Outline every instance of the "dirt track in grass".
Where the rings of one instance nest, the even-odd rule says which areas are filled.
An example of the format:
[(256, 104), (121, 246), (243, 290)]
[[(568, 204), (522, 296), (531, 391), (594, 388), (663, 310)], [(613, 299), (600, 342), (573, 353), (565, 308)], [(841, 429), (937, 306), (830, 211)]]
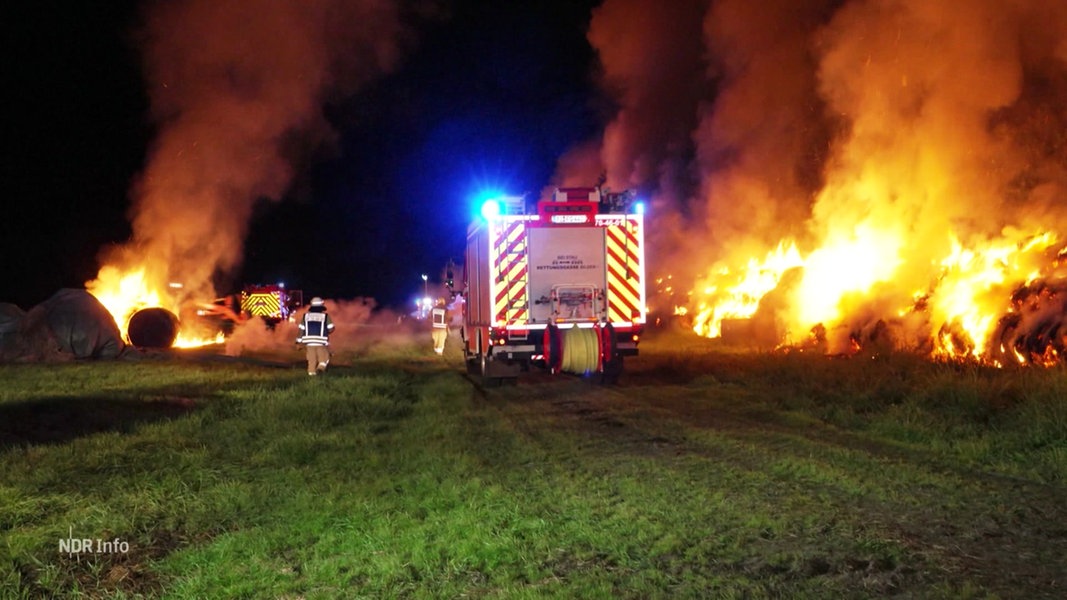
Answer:
[[(1060, 485), (1034, 481), (968, 465), (918, 445), (908, 445), (766, 407), (767, 388), (701, 376), (701, 360), (689, 361), (682, 370), (654, 358), (663, 346), (652, 343), (639, 358), (629, 360), (621, 383), (609, 387), (571, 377), (563, 380), (536, 373), (523, 377), (517, 385), (475, 390), (475, 402), (487, 402), (532, 442), (548, 446), (560, 434), (587, 441), (587, 451), (598, 456), (658, 461), (666, 474), (680, 461), (707, 465), (709, 473), (725, 464), (758, 477), (779, 478), (790, 493), (818, 497), (833, 509), (828, 527), (848, 526), (901, 549), (899, 560), (872, 560), (863, 555), (839, 556), (820, 539), (791, 539), (789, 551), (806, 558), (795, 563), (785, 577), (834, 576), (861, 590), (903, 596), (962, 593), (1009, 598), (1059, 598), (1067, 596), (1067, 491)], [(782, 464), (827, 471), (814, 476), (782, 474)], [(825, 517), (791, 513), (786, 501), (780, 519), (801, 521)], [(760, 577), (759, 565), (748, 565), (752, 576)], [(761, 356), (751, 355), (733, 360), (760, 361)]]

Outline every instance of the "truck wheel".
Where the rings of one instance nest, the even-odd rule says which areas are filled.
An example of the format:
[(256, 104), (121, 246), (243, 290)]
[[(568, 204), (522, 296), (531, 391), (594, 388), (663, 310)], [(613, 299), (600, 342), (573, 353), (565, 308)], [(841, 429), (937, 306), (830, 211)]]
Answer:
[(464, 348), (464, 355), (467, 373), (470, 375), (480, 375), (479, 365), (481, 349), (479, 336), (479, 340), (476, 342), (478, 351), (477, 354), (471, 352), (467, 341), (465, 339)]
[(497, 387), (501, 382), (500, 378), (490, 376), (491, 365), (490, 363), (491, 359), (486, 348), (483, 346), (482, 337), (479, 333), (478, 342), (478, 370), (484, 387)]
[(613, 324), (609, 323), (599, 330), (600, 337), (599, 341), (600, 343), (599, 347), (600, 353), (599, 360), (602, 372), (607, 369), (610, 361), (611, 363), (617, 352), (617, 341)]
[(478, 347), (479, 374), (484, 378), (488, 377), (489, 367), (489, 358), (486, 350), (482, 345), (481, 335), (480, 337), (479, 335)]
[(555, 374), (559, 373), (562, 362), (562, 337), (559, 329), (555, 324), (550, 324), (546, 327), (543, 342), (543, 352), (545, 359), (546, 366), (551, 374)]
[(616, 355), (604, 363), (602, 375), (602, 383), (606, 385), (616, 385), (623, 371), (623, 357)]

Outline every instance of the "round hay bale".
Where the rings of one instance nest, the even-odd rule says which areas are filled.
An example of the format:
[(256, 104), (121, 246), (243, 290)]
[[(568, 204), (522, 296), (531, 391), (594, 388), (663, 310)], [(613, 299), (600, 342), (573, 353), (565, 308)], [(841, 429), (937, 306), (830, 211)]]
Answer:
[(155, 307), (141, 310), (134, 314), (131, 318), (128, 325), (128, 335), (131, 345), (142, 348), (171, 348), (178, 334), (180, 324), (176, 315), (166, 309)]

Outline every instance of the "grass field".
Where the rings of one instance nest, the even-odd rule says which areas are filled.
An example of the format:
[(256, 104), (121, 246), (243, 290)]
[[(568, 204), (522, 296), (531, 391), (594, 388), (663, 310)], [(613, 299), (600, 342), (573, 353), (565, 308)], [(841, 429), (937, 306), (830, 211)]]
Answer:
[[(123, 362), (0, 366), (0, 598), (445, 598), (472, 597), (523, 598), (882, 598), (1067, 598), (1067, 373), (1062, 369), (996, 369), (932, 363), (906, 355), (846, 359), (733, 352), (705, 341), (662, 333), (651, 336), (617, 387), (533, 373), (517, 385), (485, 389), (466, 378), (454, 347), (440, 360), (427, 343), (338, 356), (326, 377), (308, 378), (296, 354), (233, 359), (194, 353)], [(72, 552), (69, 540), (84, 538), (107, 551)]]

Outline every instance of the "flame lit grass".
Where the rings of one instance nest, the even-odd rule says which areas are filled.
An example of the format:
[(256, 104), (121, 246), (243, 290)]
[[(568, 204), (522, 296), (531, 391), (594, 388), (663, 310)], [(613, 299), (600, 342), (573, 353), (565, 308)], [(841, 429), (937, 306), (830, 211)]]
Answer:
[[(176, 416), (47, 444), (7, 447), (0, 457), (0, 522), (9, 524), (0, 560), (15, 567), (1, 582), (24, 596), (61, 596), (74, 590), (90, 596), (259, 597), (335, 595), (460, 597), (464, 595), (606, 597), (623, 588), (640, 597), (703, 597), (710, 588), (740, 597), (754, 590), (779, 597), (932, 597), (1041, 595), (1065, 567), (1053, 523), (1060, 522), (1067, 416), (1063, 369), (990, 368), (972, 363), (934, 363), (911, 353), (835, 360), (809, 353), (767, 354), (723, 350), (715, 340), (657, 331), (646, 337), (645, 354), (629, 363), (622, 387), (605, 388), (574, 379), (526, 382), (509, 388), (477, 391), (463, 378), (459, 356), (443, 363), (422, 344), (425, 360), (413, 360), (413, 346), (383, 346), (368, 354), (338, 356), (340, 368), (317, 380), (304, 375), (297, 356), (289, 369), (238, 360), (0, 366), (0, 416), (14, 406), (49, 400), (70, 410), (103, 397), (146, 403), (188, 401), (195, 407)], [(78, 560), (56, 554), (56, 540), (73, 532), (129, 540), (131, 554)]]
[(1004, 475), (1060, 484), (1067, 481), (1067, 463), (1061, 461), (1067, 451), (1067, 368), (1058, 364), (1046, 369), (1031, 369), (1015, 363), (998, 366), (965, 359), (934, 359), (912, 352), (883, 349), (876, 353), (860, 350), (857, 354), (829, 357), (820, 352), (755, 352), (725, 345), (719, 340), (688, 339), (682, 332), (666, 330), (645, 335), (646, 353), (641, 360), (641, 372), (633, 377), (653, 377), (655, 381), (690, 382), (696, 388), (736, 386), (746, 391), (744, 411), (780, 419), (810, 419), (852, 431), (859, 431), (902, 446), (929, 448), (977, 469), (987, 469)]

